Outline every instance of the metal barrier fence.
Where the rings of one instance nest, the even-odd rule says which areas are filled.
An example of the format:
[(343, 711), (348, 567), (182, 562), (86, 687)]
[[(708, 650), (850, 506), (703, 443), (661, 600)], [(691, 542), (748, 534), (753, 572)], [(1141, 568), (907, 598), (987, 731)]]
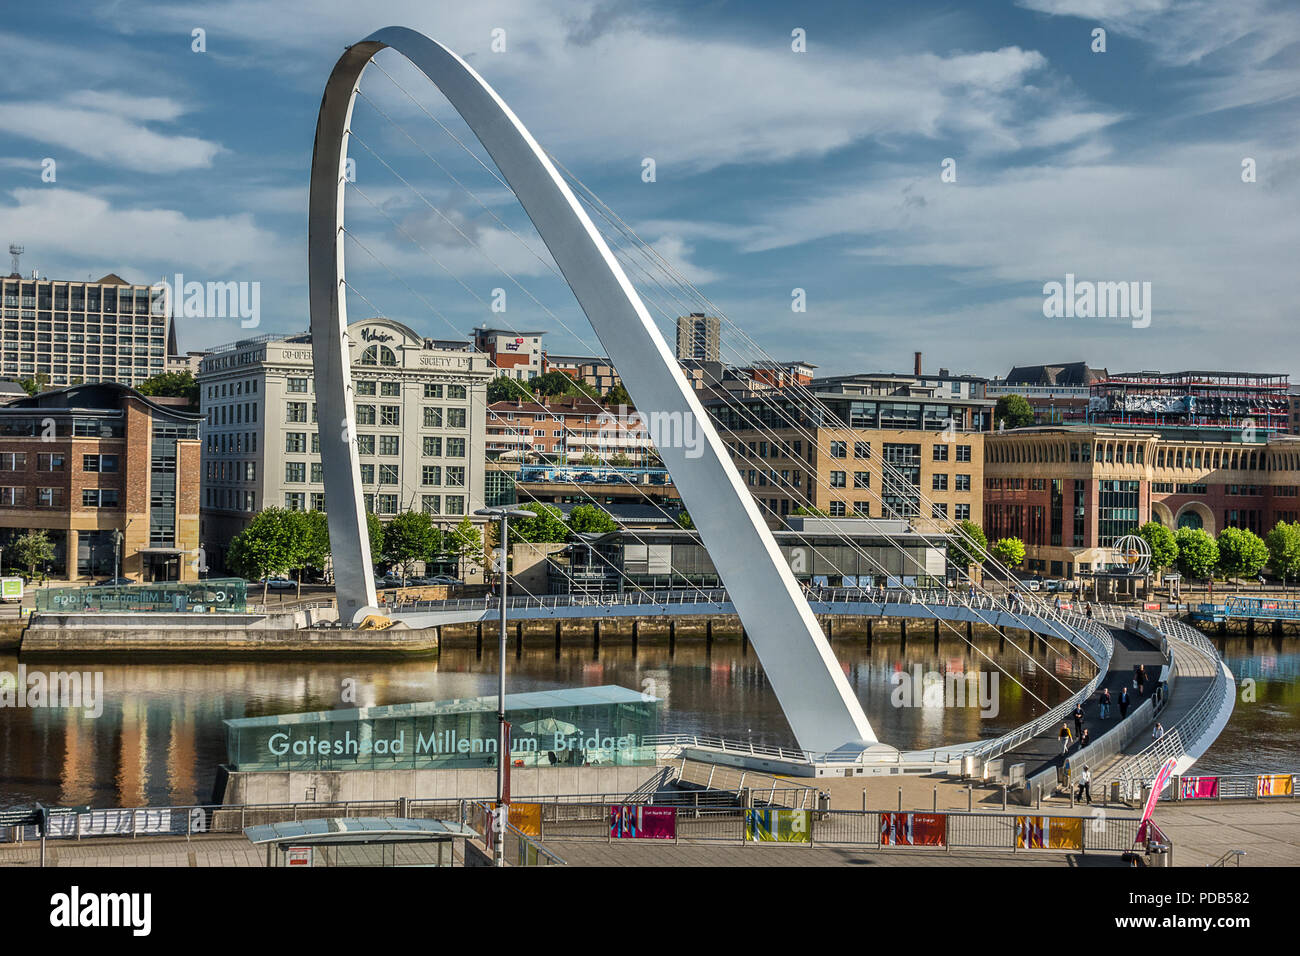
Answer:
[(1173, 777), (1169, 789), (1160, 796), (1161, 802), (1187, 802), (1196, 801), (1298, 799), (1300, 795), (1300, 772), (1277, 772), (1264, 774), (1178, 775)]

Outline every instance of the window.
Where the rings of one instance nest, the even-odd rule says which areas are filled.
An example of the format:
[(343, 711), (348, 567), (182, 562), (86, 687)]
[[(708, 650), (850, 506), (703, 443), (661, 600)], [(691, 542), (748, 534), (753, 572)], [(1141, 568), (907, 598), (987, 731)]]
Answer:
[(20, 507), (25, 505), (25, 495), (26, 489), (23, 487), (0, 487), (0, 506), (15, 507)]
[(372, 396), (376, 395), (376, 382), (371, 379), (366, 381), (356, 381), (356, 394), (364, 396)]
[(37, 507), (62, 507), (64, 499), (64, 489), (60, 488), (37, 488)]
[(855, 471), (853, 488), (870, 488), (870, 473), (863, 471)]
[(467, 396), (467, 387), (464, 385), (447, 385), (447, 397), (451, 400), (465, 400)]
[(830, 456), (834, 458), (843, 458), (847, 457), (847, 443), (843, 441), (832, 441), (830, 444)]
[(438, 407), (424, 407), (423, 412), (423, 423), (424, 427), (442, 427), (443, 421), (443, 410)]
[(290, 393), (307, 393), (308, 389), (308, 380), (304, 377), (291, 377), (287, 379), (287, 386), (286, 391)]
[(387, 347), (379, 345), (372, 345), (363, 352), (359, 364), (366, 365), (372, 365), (393, 366), (397, 364), (395, 353)]
[(421, 497), (422, 509), (426, 514), (441, 514), (441, 497), (437, 495), (424, 495)]
[(844, 517), (846, 514), (846, 504), (842, 501), (830, 501), (828, 512), (831, 517)]
[(446, 484), (449, 486), (460, 487), (465, 485), (465, 480), (466, 470), (464, 466), (447, 466), (446, 471)]
[(440, 384), (425, 383), (423, 394), (425, 398), (443, 398), (443, 386)]
[(38, 471), (45, 472), (64, 471), (66, 463), (66, 456), (62, 453), (51, 453), (47, 454), (38, 454)]
[(399, 455), (399, 436), (393, 435), (384, 435), (379, 437), (379, 454), (385, 456), (395, 456)]
[(933, 446), (933, 461), (948, 461), (949, 457), (949, 450), (947, 444), (937, 444)]
[(442, 457), (442, 439), (439, 437), (424, 437), (422, 441), (423, 445), (423, 455), (427, 457)]
[(466, 456), (466, 439), (462, 438), (448, 438), (446, 444), (446, 453), (447, 457), (462, 458)]
[(301, 511), (305, 510), (305, 493), (301, 492), (285, 493), (285, 509), (292, 511)]
[(954, 518), (959, 521), (966, 520), (970, 520), (971, 514), (971, 505), (967, 503), (954, 504)]
[(394, 494), (386, 493), (376, 495), (378, 513), (386, 515), (396, 514), (398, 510), (398, 495)]
[(946, 491), (948, 488), (948, 474), (932, 474), (932, 490)]
[[(310, 479), (311, 483), (323, 483), (323, 466), (321, 462), (310, 462)], [(316, 511), (321, 509), (312, 509)]]
[(376, 410), (374, 405), (366, 404), (355, 405), (355, 417), (358, 425), (374, 425), (376, 422)]
[(384, 382), (380, 384), (380, 395), (387, 397), (399, 397), (401, 393), (401, 386), (400, 382)]
[(971, 476), (968, 474), (957, 474), (955, 477), (955, 490), (961, 492), (969, 492), (971, 489)]
[(375, 483), (375, 464), (363, 463), (360, 466), (360, 477), (363, 484), (369, 485)]
[(399, 470), (397, 465), (387, 464), (383, 464), (379, 466), (379, 485), (394, 485), (399, 484), (398, 474)]
[(305, 453), (307, 449), (306, 433), (294, 432), (288, 432), (285, 437), (285, 453)]
[(853, 512), (856, 517), (866, 518), (870, 517), (870, 501), (854, 501)]
[(359, 435), (356, 439), (358, 453), (362, 455), (374, 455), (376, 446), (375, 435)]
[(316, 493), (314, 492), (310, 494), (310, 510), (321, 512), (325, 511), (325, 495), (322, 493)]
[(948, 515), (948, 504), (945, 502), (937, 502), (931, 504), (931, 517), (937, 519), (946, 519)]
[(466, 428), (466, 410), (462, 408), (449, 408), (447, 411), (447, 427), (452, 428)]
[(956, 445), (956, 462), (971, 462), (971, 445), (960, 445)]
[(118, 507), (118, 491), (114, 489), (82, 489), (82, 501), (83, 507)]
[(5, 453), (0, 453), (0, 471), (24, 471), (26, 468), (26, 452), (7, 452)]
[(400, 406), (383, 405), (380, 410), (380, 425), (388, 427), (396, 427), (400, 426)]
[(835, 488), (843, 488), (847, 487), (846, 472), (842, 471), (832, 471), (829, 473), (830, 481), (830, 487)]
[(286, 421), (292, 423), (305, 423), (307, 420), (307, 402), (286, 402)]
[(435, 486), (441, 484), (441, 466), (434, 466), (426, 465), (422, 467), (422, 484), (428, 486)]
[(83, 455), (83, 472), (118, 472), (118, 455)]
[(449, 515), (460, 515), (464, 514), (465, 505), (463, 496), (459, 495), (447, 495), (445, 498), (445, 513)]
[(306, 464), (303, 462), (286, 462), (285, 469), (285, 482), (296, 483), (306, 482)]

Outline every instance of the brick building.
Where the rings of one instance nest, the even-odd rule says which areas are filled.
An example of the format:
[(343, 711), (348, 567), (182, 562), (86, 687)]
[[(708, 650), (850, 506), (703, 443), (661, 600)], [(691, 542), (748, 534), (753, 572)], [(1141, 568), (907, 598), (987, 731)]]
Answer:
[(45, 392), (0, 406), (0, 539), (7, 549), (13, 539), (31, 530), (46, 529), (55, 546), (52, 574), (74, 580), (113, 576), (116, 569), (117, 533), (121, 532), (121, 575), (143, 581), (196, 579), (199, 542), (200, 415), (188, 411), (181, 400), (149, 398), (122, 384), (100, 383)]

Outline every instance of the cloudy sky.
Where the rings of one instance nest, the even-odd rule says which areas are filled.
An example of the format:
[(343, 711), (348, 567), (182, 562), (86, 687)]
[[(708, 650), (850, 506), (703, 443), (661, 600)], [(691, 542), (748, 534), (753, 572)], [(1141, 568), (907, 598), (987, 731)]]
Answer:
[[(503, 97), (546, 149), (770, 355), (813, 362), (829, 372), (905, 370), (920, 349), (928, 367), (1000, 376), (1015, 364), (1081, 360), (1113, 370), (1227, 368), (1300, 373), (1296, 302), (1300, 229), (1300, 11), (1283, 0), (1022, 0), (1018, 3), (569, 2), (280, 0), (201, 3), (52, 2), (11, 9), (0, 31), (0, 240), (25, 244), (24, 271), (80, 280), (113, 271), (140, 283), (183, 272), (187, 280), (260, 282), (262, 333), (306, 328), (306, 183), (317, 108), (326, 77), (343, 47), (390, 23), (417, 28), (462, 54)], [(364, 77), (352, 128), (357, 182), (348, 189), (350, 315), (389, 314), (436, 338), (463, 336), (476, 324), (544, 331), (557, 354), (600, 349), (513, 197), (478, 160), (482, 152), (436, 92), (390, 51)], [(1151, 324), (1141, 329), (1125, 318), (1045, 318), (1043, 285), (1070, 275), (1090, 281), (1151, 283)], [(249, 334), (235, 320), (180, 319), (181, 348), (203, 348)], [(695, 301), (660, 276), (629, 270), (664, 324)], [(753, 358), (754, 345), (734, 337), (730, 358)], [(791, 311), (794, 290), (804, 290), (806, 312)], [(793, 30), (805, 31), (806, 51), (792, 50)]]

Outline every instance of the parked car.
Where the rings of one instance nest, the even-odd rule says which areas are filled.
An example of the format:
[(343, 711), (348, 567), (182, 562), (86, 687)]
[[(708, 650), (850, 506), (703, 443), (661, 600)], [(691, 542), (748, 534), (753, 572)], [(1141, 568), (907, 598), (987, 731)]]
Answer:
[(463, 584), (460, 580), (448, 575), (436, 575), (429, 579), (430, 583), (435, 585), (456, 586)]
[(1036, 579), (1031, 579), (1020, 582), (1022, 587), (1027, 590), (1036, 592), (1040, 590), (1042, 585), (1042, 582)]
[(267, 583), (269, 590), (293, 590), (297, 588), (297, 584), (294, 580), (285, 578), (272, 578)]
[(110, 578), (102, 580), (96, 583), (96, 586), (121, 586), (134, 585), (138, 583), (128, 578), (120, 577), (118, 578)]
[(1050, 579), (1042, 583), (1045, 589), (1045, 590), (1053, 593), (1065, 590), (1065, 584), (1063, 581), (1055, 579)]

